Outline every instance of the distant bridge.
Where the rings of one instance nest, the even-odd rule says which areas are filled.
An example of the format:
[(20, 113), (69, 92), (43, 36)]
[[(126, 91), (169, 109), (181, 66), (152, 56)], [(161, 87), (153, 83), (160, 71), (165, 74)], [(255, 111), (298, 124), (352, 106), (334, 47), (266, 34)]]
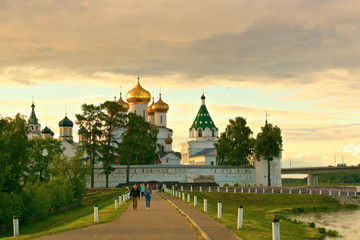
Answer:
[(318, 184), (318, 174), (327, 173), (349, 172), (360, 172), (360, 166), (339, 167), (335, 167), (331, 166), (332, 167), (311, 167), (291, 168), (282, 168), (281, 170), (281, 174), (308, 174), (308, 179), (307, 179), (309, 187), (310, 186), (317, 186)]

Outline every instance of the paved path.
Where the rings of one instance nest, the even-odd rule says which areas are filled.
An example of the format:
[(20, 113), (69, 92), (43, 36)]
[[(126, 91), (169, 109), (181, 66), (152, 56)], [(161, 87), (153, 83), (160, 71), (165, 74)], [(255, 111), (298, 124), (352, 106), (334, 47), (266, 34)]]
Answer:
[(233, 232), (222, 225), (209, 216), (196, 209), (195, 207), (191, 206), (176, 198), (168, 194), (161, 193), (164, 197), (168, 199), (180, 209), (194, 221), (207, 236), (210, 240), (240, 240)]
[(41, 237), (39, 240), (52, 240), (56, 239), (77, 240), (98, 239), (105, 240), (120, 239), (135, 240), (139, 239), (144, 240), (181, 239), (198, 239), (195, 232), (194, 228), (187, 222), (186, 218), (181, 215), (165, 200), (157, 193), (153, 191), (150, 211), (145, 211), (145, 200), (143, 197), (138, 203), (138, 211), (133, 211), (131, 203), (129, 207), (116, 221), (92, 226), (86, 228), (58, 234)]

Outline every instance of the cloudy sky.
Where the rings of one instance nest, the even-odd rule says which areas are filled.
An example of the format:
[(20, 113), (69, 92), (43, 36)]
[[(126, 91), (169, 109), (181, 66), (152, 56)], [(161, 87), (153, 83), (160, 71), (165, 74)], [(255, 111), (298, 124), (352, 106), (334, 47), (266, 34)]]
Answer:
[(360, 126), (359, 122), (360, 96), (360, 1), (356, 0), (282, 0), (173, 1), (61, 0), (0, 0), (0, 115), (9, 116), (19, 113), (29, 115), (31, 100), (34, 95), (37, 115), (42, 126), (48, 125), (58, 134), (58, 122), (64, 117), (66, 104), (68, 109), (68, 116), (74, 121), (82, 103), (98, 103), (118, 97), (121, 86), (124, 94), (135, 86), (137, 76), (141, 76), (141, 85), (157, 97), (161, 86), (164, 101), (170, 105), (168, 116), (168, 126), (174, 130), (174, 150), (180, 150), (180, 143), (186, 140), (188, 131), (199, 107), (201, 93), (204, 88), (209, 111), (218, 128), (223, 131), (229, 119), (238, 116), (246, 118), (255, 135), (265, 122), (265, 111), (270, 113), (269, 121), (282, 129), (284, 144), (283, 167), (289, 167), (291, 158), (292, 166), (326, 166), (342, 159), (348, 164), (360, 164)]

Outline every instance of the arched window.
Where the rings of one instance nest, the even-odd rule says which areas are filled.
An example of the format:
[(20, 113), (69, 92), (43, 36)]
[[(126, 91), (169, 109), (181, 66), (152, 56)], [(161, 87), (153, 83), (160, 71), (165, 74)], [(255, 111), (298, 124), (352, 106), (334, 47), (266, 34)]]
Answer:
[(161, 145), (161, 152), (164, 152), (164, 145)]
[(215, 129), (213, 127), (212, 132), (212, 137), (215, 137)]
[(203, 136), (203, 132), (201, 128), (199, 128), (198, 131), (198, 137), (202, 137)]
[(145, 119), (145, 110), (143, 110), (143, 116)]
[(163, 116), (161, 114), (160, 119), (160, 123), (164, 122), (163, 121)]

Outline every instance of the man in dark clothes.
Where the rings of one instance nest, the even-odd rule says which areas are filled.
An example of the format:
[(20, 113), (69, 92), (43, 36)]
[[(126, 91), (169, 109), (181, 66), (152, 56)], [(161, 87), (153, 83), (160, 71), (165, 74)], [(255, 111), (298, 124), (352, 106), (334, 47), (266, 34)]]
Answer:
[(133, 208), (135, 212), (137, 209), (137, 201), (139, 196), (140, 198), (140, 191), (136, 183), (132, 188), (130, 192), (130, 196), (132, 197), (133, 203)]

